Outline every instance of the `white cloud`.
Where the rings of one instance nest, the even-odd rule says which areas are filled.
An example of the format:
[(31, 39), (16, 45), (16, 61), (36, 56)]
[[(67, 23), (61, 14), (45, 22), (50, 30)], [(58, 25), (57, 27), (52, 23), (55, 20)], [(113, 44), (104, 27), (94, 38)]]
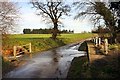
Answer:
[(34, 23), (38, 23), (42, 22), (42, 18), (40, 16), (36, 15), (33, 13), (27, 13), (29, 14), (25, 14), (21, 15), (21, 19), (23, 19), (25, 21)]
[(67, 19), (63, 20), (65, 26), (65, 30), (66, 29), (74, 30), (75, 33), (79, 33), (83, 31), (91, 31), (92, 25), (92, 24), (88, 19), (80, 20), (76, 20), (69, 18), (68, 19), (66, 18)]

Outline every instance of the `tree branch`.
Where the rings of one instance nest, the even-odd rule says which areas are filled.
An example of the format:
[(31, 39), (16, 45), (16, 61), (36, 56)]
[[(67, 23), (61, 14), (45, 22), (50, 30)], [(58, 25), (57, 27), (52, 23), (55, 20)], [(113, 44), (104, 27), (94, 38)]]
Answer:
[(58, 19), (62, 16), (62, 12), (61, 11), (58, 17)]
[[(53, 2), (49, 2), (48, 1), (47, 6), (48, 6), (51, 18), (54, 19), (53, 14), (53, 9), (52, 11), (53, 7)], [(48, 4), (50, 3), (51, 5)]]

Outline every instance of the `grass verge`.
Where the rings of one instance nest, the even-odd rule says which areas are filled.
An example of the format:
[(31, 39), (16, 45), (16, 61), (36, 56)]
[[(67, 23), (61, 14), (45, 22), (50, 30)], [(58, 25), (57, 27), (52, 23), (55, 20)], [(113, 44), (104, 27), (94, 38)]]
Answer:
[(13, 49), (13, 46), (19, 46), (24, 45), (30, 43), (32, 44), (32, 52), (34, 53), (40, 51), (46, 50), (57, 47), (62, 46), (66, 44), (68, 44), (79, 41), (83, 39), (85, 39), (93, 36), (95, 34), (88, 33), (90, 34), (86, 33), (87, 34), (80, 33), (82, 34), (62, 34), (56, 38), (58, 39), (56, 40), (52, 40), (50, 37), (49, 39), (50, 35), (51, 34), (16, 34), (8, 36), (10, 37), (10, 38), (3, 41), (2, 44), (3, 44), (2, 46), (3, 50), (9, 49)]

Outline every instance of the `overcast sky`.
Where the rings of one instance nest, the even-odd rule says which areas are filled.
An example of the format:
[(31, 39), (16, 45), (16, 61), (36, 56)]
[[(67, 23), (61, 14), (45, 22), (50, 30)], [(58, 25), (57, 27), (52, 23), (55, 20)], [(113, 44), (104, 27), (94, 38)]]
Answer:
[[(23, 33), (23, 29), (26, 28), (35, 29), (46, 28), (50, 28), (53, 26), (51, 25), (46, 24), (43, 20), (42, 22), (42, 17), (35, 14), (35, 9), (31, 8), (33, 6), (30, 4), (26, 1), (27, 2), (18, 2), (18, 6), (20, 7), (20, 19), (18, 23), (20, 24), (18, 25), (19, 27), (17, 31), (17, 33)], [(79, 33), (85, 31), (91, 31), (92, 28), (93, 30), (93, 25), (88, 19), (76, 20), (73, 19), (74, 17), (77, 13), (74, 11), (72, 11), (71, 16), (65, 17), (66, 18), (61, 20), (64, 26), (65, 27), (60, 27), (60, 29), (74, 30), (75, 33)], [(71, 3), (73, 2), (68, 2)]]

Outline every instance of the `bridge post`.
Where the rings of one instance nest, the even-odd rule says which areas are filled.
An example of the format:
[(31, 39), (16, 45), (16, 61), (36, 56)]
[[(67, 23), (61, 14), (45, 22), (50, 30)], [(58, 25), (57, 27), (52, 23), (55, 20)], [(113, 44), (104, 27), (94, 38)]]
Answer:
[(104, 45), (105, 49), (105, 54), (108, 54), (108, 39), (105, 39), (105, 47)]
[(95, 38), (95, 44), (97, 48), (98, 45), (98, 37)]
[(93, 40), (94, 41), (94, 45), (96, 40), (95, 38), (95, 36)]
[(101, 45), (101, 38), (98, 38), (99, 42), (99, 45)]
[(31, 47), (31, 43), (29, 43), (29, 52), (31, 53), (32, 52)]
[(17, 49), (15, 45), (13, 48), (13, 51), (14, 59), (16, 59), (16, 49)]

